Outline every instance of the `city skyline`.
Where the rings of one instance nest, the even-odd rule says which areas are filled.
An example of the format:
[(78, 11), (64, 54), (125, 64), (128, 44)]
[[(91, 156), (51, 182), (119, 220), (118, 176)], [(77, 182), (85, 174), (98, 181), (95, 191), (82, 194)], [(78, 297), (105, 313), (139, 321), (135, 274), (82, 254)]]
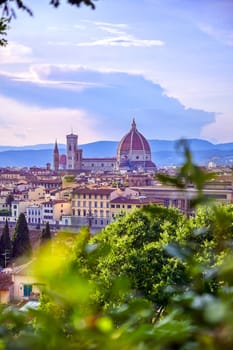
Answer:
[(32, 18), (25, 13), (17, 12), (17, 19), (12, 21), (8, 35), (9, 46), (0, 49), (0, 124), (1, 145), (24, 145), (40, 143), (52, 143), (55, 139), (64, 144), (66, 134), (72, 130), (79, 135), (79, 144), (102, 140), (119, 140), (127, 131), (134, 116), (139, 130), (149, 139), (203, 138), (215, 143), (232, 142), (233, 128), (232, 112), (233, 108), (233, 4), (231, 0), (177, 1), (145, 0), (136, 2), (131, 0), (120, 1), (108, 0), (97, 0), (95, 11), (84, 7), (77, 9), (65, 4), (55, 11), (45, 0), (31, 5), (34, 14)]

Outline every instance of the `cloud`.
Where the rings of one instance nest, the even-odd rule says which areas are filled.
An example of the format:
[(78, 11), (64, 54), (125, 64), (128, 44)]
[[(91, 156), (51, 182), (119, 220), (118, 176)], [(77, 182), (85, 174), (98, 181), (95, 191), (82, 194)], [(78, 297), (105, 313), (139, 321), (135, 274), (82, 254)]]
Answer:
[(32, 62), (32, 50), (30, 47), (14, 42), (9, 42), (7, 46), (0, 50), (0, 64), (6, 64), (21, 63), (25, 63)]
[(93, 116), (89, 115), (83, 110), (68, 108), (47, 108), (43, 107), (26, 105), (25, 103), (17, 102), (11, 98), (0, 97), (0, 103), (1, 107), (0, 114), (0, 125), (1, 145), (24, 145), (41, 143), (54, 142), (55, 138), (58, 138), (60, 143), (65, 141), (65, 135), (70, 132), (71, 128), (77, 125), (80, 135), (80, 140), (90, 141), (98, 135), (95, 129), (96, 125)]
[(140, 39), (135, 37), (134, 35), (128, 34), (126, 30), (129, 30), (129, 26), (125, 24), (121, 23), (96, 22), (92, 22), (86, 21), (90, 25), (94, 25), (98, 29), (111, 35), (110, 37), (98, 39), (99, 40), (88, 41), (75, 44), (78, 46), (116, 46), (129, 47), (133, 46), (138, 47), (145, 47), (160, 46), (164, 45), (164, 42), (160, 40), (144, 39)]
[(115, 46), (130, 47), (134, 46), (135, 47), (146, 47), (159, 46), (163, 46), (164, 42), (160, 40), (146, 40), (138, 39), (132, 36), (128, 35), (126, 36), (121, 36), (99, 40), (94, 41), (90, 42), (85, 42), (77, 44), (77, 46)]
[[(89, 31), (89, 33), (93, 32), (93, 36), (97, 39), (93, 40), (88, 39), (84, 40), (80, 36), (78, 40), (63, 40), (57, 41), (51, 40), (47, 43), (50, 45), (59, 46), (67, 46), (88, 47), (101, 46), (136, 47), (145, 47), (162, 46), (165, 44), (162, 40), (148, 39), (144, 39), (138, 38), (133, 35), (128, 33), (130, 29), (128, 25), (121, 23), (113, 23), (93, 21), (83, 20), (81, 24), (75, 25), (75, 29), (78, 29), (80, 35), (80, 28), (83, 33), (85, 29)], [(103, 37), (103, 33), (108, 35), (107, 37)]]
[[(1, 94), (9, 99), (9, 105), (6, 111), (6, 101), (0, 115), (6, 122), (17, 124), (20, 130), (15, 129), (14, 133), (23, 133), (25, 127), (31, 125), (32, 133), (38, 132), (37, 139), (42, 138), (43, 140), (54, 139), (57, 134), (67, 134), (67, 125), (71, 124), (82, 140), (82, 143), (92, 140), (105, 139), (119, 140), (129, 129), (133, 117), (135, 117), (140, 131), (144, 133), (147, 138), (174, 139), (182, 137), (200, 137), (203, 127), (215, 121), (215, 113), (209, 112), (199, 109), (185, 108), (178, 99), (168, 97), (162, 87), (138, 74), (130, 74), (122, 72), (105, 72), (93, 70), (84, 67), (63, 65), (59, 66), (49, 65), (32, 67), (32, 72), (37, 79), (31, 80), (20, 80), (1, 74), (0, 78)], [(78, 86), (83, 83), (83, 89), (70, 89), (70, 81)], [(19, 105), (24, 105), (26, 110), (13, 105), (12, 101), (18, 101)], [(40, 84), (43, 79), (50, 84)], [(13, 117), (8, 119), (2, 117), (7, 115)], [(17, 114), (19, 122), (16, 123)]]
[(233, 46), (233, 30), (231, 29), (224, 29), (216, 28), (208, 24), (199, 24), (199, 29), (204, 33), (218, 41), (228, 46)]

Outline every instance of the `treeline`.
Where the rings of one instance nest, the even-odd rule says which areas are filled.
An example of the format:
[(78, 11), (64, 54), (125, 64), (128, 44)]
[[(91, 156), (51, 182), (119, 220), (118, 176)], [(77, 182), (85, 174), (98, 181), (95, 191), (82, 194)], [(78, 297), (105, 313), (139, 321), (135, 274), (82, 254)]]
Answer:
[[(10, 237), (10, 234), (8, 222), (6, 219), (0, 238), (0, 266), (5, 267), (11, 265), (13, 261), (20, 258), (28, 260), (32, 257), (32, 244), (31, 246), (29, 231), (25, 215), (21, 213), (17, 221), (12, 237)], [(51, 235), (49, 223), (47, 222), (45, 227), (42, 231), (40, 237), (40, 245), (44, 244), (46, 241), (51, 239)]]

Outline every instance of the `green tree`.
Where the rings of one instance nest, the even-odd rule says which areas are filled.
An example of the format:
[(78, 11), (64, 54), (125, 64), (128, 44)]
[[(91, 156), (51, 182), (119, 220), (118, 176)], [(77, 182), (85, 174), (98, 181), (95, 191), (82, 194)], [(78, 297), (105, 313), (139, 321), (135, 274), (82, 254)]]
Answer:
[(5, 267), (8, 262), (9, 264), (9, 262), (11, 258), (12, 247), (9, 230), (8, 220), (6, 220), (5, 223), (0, 240), (0, 264)]
[(45, 228), (42, 229), (41, 238), (41, 244), (43, 244), (50, 241), (51, 239), (51, 234), (49, 222), (46, 222), (46, 224)]
[[(134, 212), (121, 218), (104, 229), (89, 242), (89, 247), (96, 244), (100, 253), (95, 262), (91, 267), (89, 271), (89, 278), (98, 281), (99, 289), (96, 289), (96, 294), (94, 297), (99, 304), (107, 306), (113, 302), (117, 303), (130, 296), (117, 296), (113, 301), (112, 290), (116, 278), (127, 279), (135, 293), (139, 294), (148, 300), (153, 302), (157, 309), (161, 309), (166, 305), (168, 296), (167, 295), (170, 284), (175, 288), (179, 288), (187, 278), (184, 265), (177, 259), (168, 255), (163, 248), (173, 242), (184, 242), (185, 238), (188, 233), (187, 220), (183, 215), (173, 208), (166, 208), (154, 205), (147, 207), (145, 211), (139, 210)], [(82, 269), (86, 266), (82, 256)]]
[(13, 194), (10, 193), (7, 197), (6, 199), (6, 203), (11, 209), (12, 202), (14, 201), (14, 197)]
[(17, 258), (23, 256), (29, 257), (31, 255), (32, 251), (31, 243), (30, 242), (28, 226), (26, 220), (25, 215), (21, 212), (17, 221), (13, 237), (12, 244), (12, 254), (13, 258)]
[[(11, 20), (11, 19), (16, 17), (16, 9), (26, 11), (29, 15), (33, 16), (33, 12), (31, 8), (26, 5), (24, 1), (20, 0), (0, 0), (0, 10), (2, 7), (2, 16), (0, 19), (0, 46), (4, 46), (7, 45), (7, 41), (4, 37), (7, 35), (7, 31), (9, 27), (8, 25)], [(97, 0), (67, 0), (68, 5), (74, 5), (77, 7), (81, 6), (79, 5), (84, 5), (89, 6), (93, 9), (95, 9), (95, 4), (93, 3)], [(55, 8), (58, 8), (62, 2), (61, 0), (49, 0), (49, 4)]]
[(6, 46), (7, 44), (7, 40), (5, 38), (7, 34), (8, 26), (8, 20), (5, 18), (0, 18), (0, 46)]

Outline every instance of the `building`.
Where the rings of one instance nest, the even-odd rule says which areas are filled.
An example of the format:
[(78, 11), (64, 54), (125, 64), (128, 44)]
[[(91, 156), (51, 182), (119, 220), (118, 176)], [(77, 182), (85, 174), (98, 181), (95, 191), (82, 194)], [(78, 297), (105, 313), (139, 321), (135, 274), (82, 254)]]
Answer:
[(130, 130), (121, 140), (118, 146), (116, 158), (84, 158), (82, 150), (78, 148), (78, 136), (72, 133), (66, 136), (67, 143), (66, 146), (66, 155), (59, 155), (57, 140), (55, 143), (53, 158), (53, 166), (55, 171), (59, 170), (95, 172), (107, 172), (111, 173), (122, 170), (127, 171), (155, 171), (156, 167), (151, 158), (151, 150), (148, 142), (146, 139), (137, 129), (135, 120), (133, 119), (132, 125)]
[(133, 210), (137, 209), (150, 204), (154, 204), (163, 205), (163, 200), (158, 199), (154, 198), (150, 198), (143, 196), (137, 196), (133, 197), (129, 196), (120, 196), (116, 198), (115, 198), (110, 201), (110, 205), (111, 217), (112, 219), (118, 216), (123, 213), (129, 213)]
[(117, 151), (117, 169), (130, 171), (137, 170), (156, 170), (155, 164), (151, 161), (151, 150), (148, 142), (144, 136), (137, 130), (136, 124), (134, 118), (133, 120), (131, 130), (122, 138), (118, 146)]
[(74, 189), (73, 193), (72, 204), (72, 213), (73, 225), (80, 226), (87, 226), (99, 228), (106, 226), (110, 221), (110, 207), (111, 193), (116, 189), (110, 188), (94, 188), (86, 187), (84, 188), (78, 188)]

